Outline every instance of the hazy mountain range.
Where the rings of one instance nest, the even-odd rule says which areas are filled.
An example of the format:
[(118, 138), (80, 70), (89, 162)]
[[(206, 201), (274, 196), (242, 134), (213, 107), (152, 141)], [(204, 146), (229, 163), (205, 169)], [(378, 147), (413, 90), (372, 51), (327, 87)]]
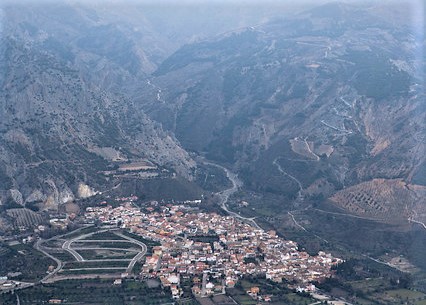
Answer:
[(71, 3), (65, 5), (4, 5), (1, 10), (0, 67), (0, 199), (3, 206), (38, 204), (41, 209), (54, 209), (65, 202), (111, 188), (121, 180), (106, 177), (101, 173), (117, 167), (115, 158), (133, 161), (146, 160), (189, 181), (194, 181), (197, 165), (193, 156), (200, 154), (237, 172), (244, 181), (247, 192), (260, 199), (256, 206), (285, 212), (310, 207), (313, 203), (325, 201), (340, 212), (391, 225), (407, 225), (409, 220), (424, 223), (426, 219), (425, 127), (424, 60), (424, 26), (410, 19), (416, 7), (342, 4), (334, 3), (304, 10), (282, 6), (238, 6), (176, 7), (172, 10), (160, 5), (130, 6)]

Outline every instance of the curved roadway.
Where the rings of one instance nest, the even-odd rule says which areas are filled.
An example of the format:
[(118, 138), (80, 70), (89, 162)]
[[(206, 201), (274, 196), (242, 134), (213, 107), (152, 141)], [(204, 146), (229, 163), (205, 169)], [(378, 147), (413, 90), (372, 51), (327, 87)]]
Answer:
[[(81, 235), (66, 241), (62, 244), (61, 248), (71, 254), (77, 262), (93, 262), (114, 261), (124, 261), (129, 262), (128, 267), (113, 267), (83, 268), (71, 269), (74, 270), (99, 270), (104, 269), (119, 270), (124, 269), (127, 273), (131, 272), (135, 265), (147, 252), (147, 246), (142, 242), (133, 238), (116, 231), (107, 229)], [(86, 260), (75, 250), (116, 250), (132, 252), (138, 252), (133, 258), (124, 259), (100, 259)], [(54, 270), (38, 282), (43, 283), (47, 283), (53, 277), (63, 268), (64, 264), (61, 260), (55, 257), (46, 251), (47, 248), (41, 244), (47, 241), (47, 240), (40, 239), (35, 243), (34, 248), (42, 253), (56, 262), (57, 266)], [(90, 243), (94, 243), (96, 242), (130, 242), (140, 247), (140, 250), (133, 249), (113, 248), (98, 247), (90, 246)], [(85, 240), (83, 239), (95, 234), (104, 232), (111, 231), (118, 236), (125, 240)], [(87, 242), (90, 247), (72, 247), (72, 242)], [(58, 238), (66, 235), (61, 235), (53, 238)]]
[(219, 205), (225, 211), (230, 215), (234, 217), (242, 220), (249, 223), (258, 229), (262, 229), (256, 222), (254, 217), (250, 218), (242, 216), (235, 212), (229, 210), (226, 204), (231, 196), (236, 192), (243, 186), (243, 182), (238, 178), (237, 174), (233, 173), (228, 169), (218, 164), (203, 160), (202, 161), (203, 163), (214, 166), (220, 168), (225, 172), (227, 177), (232, 183), (232, 187), (216, 193), (220, 200)]
[(62, 261), (55, 257), (50, 254), (44, 250), (44, 247), (40, 244), (45, 241), (41, 239), (38, 239), (34, 246), (36, 250), (40, 251), (41, 252), (46, 256), (50, 258), (56, 262), (57, 266), (53, 271), (40, 280), (41, 283), (45, 283), (48, 279), (54, 276), (58, 271), (62, 269), (63, 265)]
[(126, 271), (129, 273), (130, 273), (136, 263), (137, 262), (146, 254), (147, 250), (147, 246), (143, 243), (137, 240), (123, 234), (119, 232), (114, 232), (117, 236), (121, 237), (139, 245), (141, 247), (142, 251), (137, 254), (130, 262)]

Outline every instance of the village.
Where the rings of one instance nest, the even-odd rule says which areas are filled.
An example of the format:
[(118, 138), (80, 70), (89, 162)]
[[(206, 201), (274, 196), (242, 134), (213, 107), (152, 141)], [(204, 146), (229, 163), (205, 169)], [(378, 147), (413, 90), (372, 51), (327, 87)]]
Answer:
[[(344, 261), (321, 251), (314, 257), (303, 251), (299, 251), (297, 243), (279, 237), (275, 231), (266, 231), (254, 227), (231, 216), (223, 216), (216, 213), (206, 213), (188, 205), (172, 205), (160, 206), (155, 202), (141, 209), (130, 202), (124, 202), (114, 209), (111, 205), (99, 207), (90, 207), (86, 209), (85, 218), (88, 222), (98, 221), (105, 225), (119, 226), (145, 238), (159, 242), (161, 246), (154, 247), (151, 254), (146, 257), (140, 274), (145, 278), (159, 278), (163, 287), (170, 287), (173, 297), (177, 299), (183, 293), (180, 285), (181, 279), (191, 279), (193, 295), (202, 297), (225, 292), (225, 288), (232, 288), (244, 276), (260, 275), (278, 283), (285, 281), (292, 288), (302, 292), (315, 292), (314, 282), (320, 282), (333, 275), (332, 267)], [(258, 287), (252, 287), (247, 293), (259, 300), (268, 301), (270, 296), (260, 294)]]

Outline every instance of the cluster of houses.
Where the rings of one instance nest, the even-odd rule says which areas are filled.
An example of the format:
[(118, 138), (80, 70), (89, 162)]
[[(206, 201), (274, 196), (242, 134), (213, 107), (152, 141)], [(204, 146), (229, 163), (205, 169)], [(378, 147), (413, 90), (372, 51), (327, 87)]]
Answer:
[(193, 280), (192, 292), (197, 295), (204, 296), (211, 294), (224, 292), (225, 287), (234, 287), (238, 280), (245, 275), (261, 275), (275, 282), (287, 281), (302, 289), (311, 289), (313, 281), (321, 281), (333, 275), (332, 267), (342, 262), (342, 260), (324, 252), (320, 252), (314, 256), (299, 250), (295, 242), (281, 238), (273, 231), (266, 231), (253, 227), (230, 216), (224, 216), (213, 213), (194, 212), (193, 209), (180, 205), (169, 205), (158, 210), (148, 209), (143, 212), (130, 204), (124, 204), (116, 208), (109, 206), (92, 208), (88, 208), (85, 215), (88, 220), (98, 219), (106, 224), (118, 224), (145, 238), (160, 242), (161, 246), (153, 248), (152, 255), (146, 257), (142, 270), (142, 276), (159, 278), (163, 286), (170, 287), (174, 297), (178, 298), (182, 292), (180, 288), (181, 277)]

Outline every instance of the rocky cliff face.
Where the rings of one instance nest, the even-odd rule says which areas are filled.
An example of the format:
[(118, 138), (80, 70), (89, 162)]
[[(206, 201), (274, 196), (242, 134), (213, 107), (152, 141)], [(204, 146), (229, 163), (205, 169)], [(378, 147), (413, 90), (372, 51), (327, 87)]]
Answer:
[(119, 94), (117, 87), (126, 90), (124, 84), (139, 78), (143, 83), (146, 73), (153, 69), (153, 64), (144, 52), (115, 27), (96, 23), (101, 22), (88, 18), (86, 10), (84, 14), (70, 7), (67, 13), (68, 19), (61, 19), (63, 7), (53, 7), (44, 12), (43, 7), (26, 8), (6, 7), (3, 11), (2, 34), (0, 44), (0, 64), (2, 72), (0, 76), (0, 176), (1, 180), (0, 191), (3, 202), (12, 202), (22, 205), (34, 202), (41, 204), (42, 208), (51, 209), (76, 197), (86, 197), (95, 191), (83, 192), (79, 186), (84, 183), (100, 191), (113, 182), (109, 181), (100, 173), (113, 166), (109, 161), (96, 152), (105, 148), (114, 148), (126, 159), (148, 159), (160, 166), (166, 166), (187, 179), (192, 179), (192, 170), (195, 164), (173, 135), (146, 116), (142, 109), (124, 94)]

